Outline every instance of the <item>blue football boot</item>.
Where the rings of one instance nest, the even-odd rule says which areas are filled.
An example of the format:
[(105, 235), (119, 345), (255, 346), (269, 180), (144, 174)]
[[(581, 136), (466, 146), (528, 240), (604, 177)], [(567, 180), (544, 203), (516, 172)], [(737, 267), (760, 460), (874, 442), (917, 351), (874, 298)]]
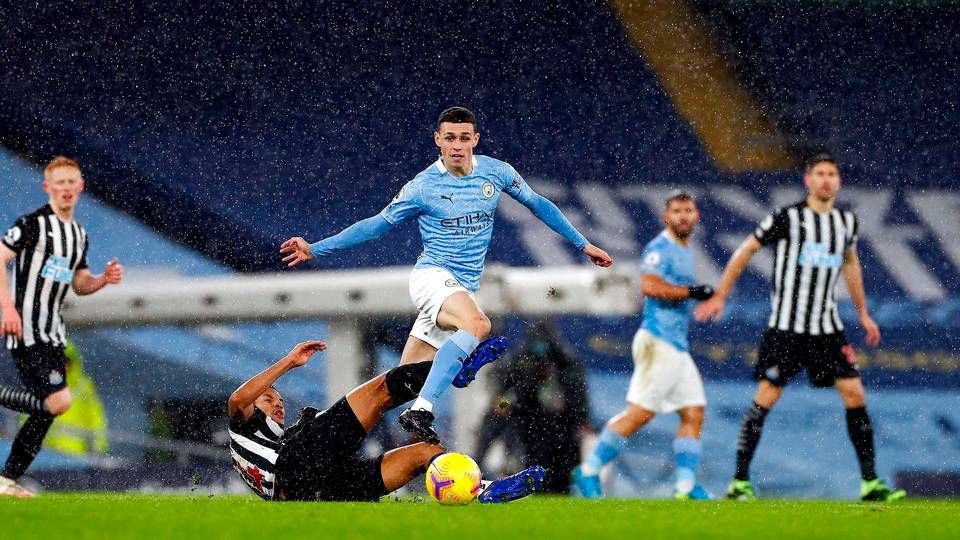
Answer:
[(452, 385), (458, 388), (465, 388), (474, 380), (476, 375), (480, 368), (499, 359), (506, 350), (509, 345), (508, 339), (503, 336), (495, 336), (482, 341), (468, 357), (463, 363), (463, 366), (453, 380)]
[(522, 498), (542, 489), (546, 470), (540, 466), (533, 466), (513, 475), (490, 482), (477, 498), (480, 503), (501, 503), (508, 502)]
[(599, 475), (588, 476), (583, 474), (582, 470), (582, 466), (577, 466), (570, 475), (574, 485), (579, 491), (583, 498), (594, 499), (599, 499), (603, 497), (603, 492)]
[(675, 500), (712, 500), (712, 495), (701, 485), (698, 482), (689, 493), (676, 492), (674, 496)]

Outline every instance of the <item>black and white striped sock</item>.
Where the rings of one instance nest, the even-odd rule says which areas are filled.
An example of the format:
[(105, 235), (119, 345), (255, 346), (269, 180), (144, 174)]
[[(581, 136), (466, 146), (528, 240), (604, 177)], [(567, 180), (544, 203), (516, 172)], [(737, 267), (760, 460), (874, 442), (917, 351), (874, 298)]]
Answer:
[(44, 401), (37, 397), (26, 389), (21, 387), (14, 387), (0, 386), (0, 406), (19, 412), (29, 414), (47, 412)]

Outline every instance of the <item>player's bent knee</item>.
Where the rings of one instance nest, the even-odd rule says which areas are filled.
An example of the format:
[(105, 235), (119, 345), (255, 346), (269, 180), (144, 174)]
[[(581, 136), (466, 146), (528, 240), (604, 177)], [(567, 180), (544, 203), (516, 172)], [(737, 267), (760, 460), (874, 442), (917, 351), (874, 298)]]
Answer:
[(865, 394), (862, 388), (855, 390), (848, 390), (841, 393), (841, 398), (847, 408), (864, 406), (866, 401)]
[(59, 396), (55, 394), (47, 398), (46, 404), (49, 414), (56, 416), (62, 415), (68, 411), (72, 403), (71, 398), (69, 394)]
[(847, 408), (864, 406), (866, 401), (865, 392), (864, 388), (859, 379), (839, 379), (836, 385), (837, 389), (844, 404)]
[(767, 381), (761, 381), (757, 392), (755, 396), (755, 402), (767, 409), (772, 408), (778, 401), (782, 395), (783, 391), (782, 387), (775, 386)]
[(631, 405), (623, 412), (623, 417), (627, 426), (632, 433), (644, 425), (657, 415), (656, 413), (639, 406)]
[(701, 425), (704, 420), (704, 407), (691, 407), (680, 410), (681, 422), (686, 424), (695, 425)]
[(490, 320), (484, 314), (480, 314), (473, 317), (471, 321), (471, 328), (469, 331), (479, 340), (486, 339), (490, 334), (492, 327)]

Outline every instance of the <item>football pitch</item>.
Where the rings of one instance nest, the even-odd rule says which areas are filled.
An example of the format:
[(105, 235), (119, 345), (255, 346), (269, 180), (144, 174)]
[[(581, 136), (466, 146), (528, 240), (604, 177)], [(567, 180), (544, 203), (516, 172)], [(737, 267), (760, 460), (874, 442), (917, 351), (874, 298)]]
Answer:
[(473, 504), (463, 507), (443, 507), (431, 501), (385, 499), (382, 503), (267, 503), (253, 498), (234, 496), (118, 495), (66, 493), (21, 500), (0, 499), (0, 520), (3, 539), (36, 538), (60, 538), (73, 540), (85, 538), (220, 538), (234, 540), (246, 538), (325, 538), (483, 540), (572, 538), (592, 540), (602, 538), (630, 539), (737, 538), (786, 540), (796, 538), (842, 538), (846, 540), (886, 538), (960, 538), (960, 502), (912, 500), (890, 505), (844, 501), (791, 501), (773, 500), (744, 503), (724, 501), (697, 503), (656, 500), (610, 500), (594, 501), (542, 496), (502, 505)]

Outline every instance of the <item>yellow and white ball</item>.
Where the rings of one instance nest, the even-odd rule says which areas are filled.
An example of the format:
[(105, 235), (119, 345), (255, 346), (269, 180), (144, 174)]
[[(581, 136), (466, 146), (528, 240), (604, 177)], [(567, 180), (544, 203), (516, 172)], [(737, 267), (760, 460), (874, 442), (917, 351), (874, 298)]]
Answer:
[(444, 505), (462, 505), (467, 504), (474, 500), (481, 491), (481, 471), (476, 462), (469, 456), (459, 453), (445, 453), (434, 459), (426, 471), (426, 487), (427, 491), (433, 499)]

